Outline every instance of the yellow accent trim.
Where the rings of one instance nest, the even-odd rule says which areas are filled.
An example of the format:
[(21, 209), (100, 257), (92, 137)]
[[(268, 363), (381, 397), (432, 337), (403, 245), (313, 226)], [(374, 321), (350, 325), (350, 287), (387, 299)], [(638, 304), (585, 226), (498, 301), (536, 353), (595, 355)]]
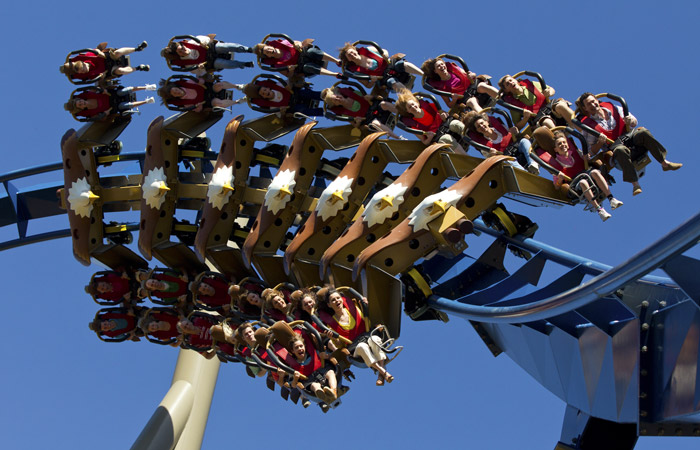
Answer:
[(104, 231), (106, 233), (116, 233), (120, 232), (125, 231), (127, 230), (127, 226), (123, 224), (119, 225), (107, 226), (105, 226)]
[(261, 162), (275, 165), (279, 165), (280, 163), (280, 159), (272, 157), (265, 155), (257, 154), (255, 158), (257, 161)]
[(246, 238), (249, 234), (249, 232), (246, 232), (242, 230), (235, 230), (233, 234), (235, 237)]
[(175, 225), (174, 230), (181, 231), (186, 231), (195, 232), (199, 229), (196, 225), (186, 224), (179, 224)]
[(181, 151), (181, 157), (187, 157), (202, 158), (204, 157), (204, 153), (203, 151), (191, 150), (185, 150)]
[(517, 229), (504, 210), (498, 207), (492, 211), (499, 219), (501, 223), (506, 229), (510, 237), (517, 235)]
[(431, 289), (429, 285), (421, 274), (414, 268), (411, 268), (407, 273), (414, 281), (423, 294), (427, 297), (431, 296), (433, 294)]
[(97, 158), (97, 163), (100, 164), (110, 163), (115, 162), (120, 160), (120, 156), (118, 155), (111, 155), (107, 156), (102, 156)]

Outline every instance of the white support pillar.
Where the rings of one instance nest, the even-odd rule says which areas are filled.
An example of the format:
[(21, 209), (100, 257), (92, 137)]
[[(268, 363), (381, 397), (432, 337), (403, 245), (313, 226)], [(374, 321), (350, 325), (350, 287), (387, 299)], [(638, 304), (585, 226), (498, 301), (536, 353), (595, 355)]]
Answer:
[(215, 358), (208, 360), (193, 350), (180, 350), (179, 355), (170, 389), (132, 446), (131, 450), (165, 450), (180, 449), (195, 450), (201, 448), (211, 403), (217, 379), (220, 362)]

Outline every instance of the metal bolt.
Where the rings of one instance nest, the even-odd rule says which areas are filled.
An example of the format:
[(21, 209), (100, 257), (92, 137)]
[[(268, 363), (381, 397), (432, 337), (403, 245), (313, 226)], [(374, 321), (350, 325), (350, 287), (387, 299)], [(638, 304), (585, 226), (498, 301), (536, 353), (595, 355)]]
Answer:
[(641, 351), (641, 352), (646, 353), (648, 350), (647, 346), (642, 346)]
[(640, 415), (641, 417), (645, 417), (647, 416), (647, 412), (643, 410), (641, 412), (640, 410)]
[(641, 306), (645, 308), (647, 308), (649, 306), (649, 302), (645, 300), (646, 301), (642, 301)]
[(668, 303), (664, 300), (663, 300), (659, 302), (660, 306), (665, 307), (667, 304)]
[(658, 325), (657, 323), (657, 327), (658, 329), (662, 329), (664, 328), (664, 324), (663, 323), (659, 323)]
[(647, 429), (645, 428), (641, 428), (640, 430), (640, 434), (642, 435), (646, 435), (647, 433)]
[(641, 392), (640, 394), (640, 398), (644, 399), (647, 398), (647, 394), (645, 392)]
[(641, 327), (642, 330), (647, 331), (649, 328), (649, 324), (647, 323), (643, 323)]

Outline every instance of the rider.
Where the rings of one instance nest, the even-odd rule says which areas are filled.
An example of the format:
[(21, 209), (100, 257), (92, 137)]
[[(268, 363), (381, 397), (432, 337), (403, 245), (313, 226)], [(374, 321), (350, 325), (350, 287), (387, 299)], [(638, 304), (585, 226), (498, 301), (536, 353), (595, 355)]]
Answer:
[[(614, 159), (620, 166), (623, 173), (623, 181), (631, 183), (633, 187), (633, 195), (639, 195), (642, 191), (637, 174), (632, 161), (644, 153), (648, 151), (661, 166), (664, 171), (675, 171), (682, 167), (681, 163), (669, 162), (666, 158), (666, 150), (645, 127), (637, 127), (637, 119), (631, 114), (624, 116), (622, 108), (607, 102), (599, 102), (595, 95), (589, 92), (584, 92), (576, 101), (577, 108), (586, 115), (580, 122), (601, 133), (597, 138), (589, 133), (586, 138), (589, 144), (589, 156), (593, 157), (601, 150), (612, 150)], [(632, 130), (629, 135), (631, 146), (618, 141), (619, 137), (625, 134), (627, 128)]]

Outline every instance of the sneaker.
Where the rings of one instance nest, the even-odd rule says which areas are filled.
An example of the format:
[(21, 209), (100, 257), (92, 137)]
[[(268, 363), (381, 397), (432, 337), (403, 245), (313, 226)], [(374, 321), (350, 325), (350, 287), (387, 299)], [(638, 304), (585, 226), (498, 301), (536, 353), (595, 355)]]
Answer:
[(146, 85), (145, 86), (145, 90), (150, 91), (155, 91), (157, 88), (156, 84), (148, 84)]
[(618, 200), (614, 197), (609, 200), (610, 205), (612, 210), (614, 210), (619, 207), (623, 205), (623, 202)]
[(539, 167), (538, 163), (537, 163), (533, 161), (533, 162), (528, 165), (527, 170), (531, 173), (537, 175), (539, 174)]
[(148, 45), (147, 41), (144, 41), (138, 45), (135, 49), (136, 52), (139, 52), (146, 48)]
[(602, 208), (598, 209), (598, 214), (602, 221), (604, 222), (610, 218), (611, 216), (605, 209), (601, 207)]
[(135, 70), (140, 71), (146, 71), (146, 72), (150, 70), (150, 66), (145, 64), (142, 64), (136, 67), (135, 66)]
[(242, 92), (243, 88), (244, 90), (245, 84), (234, 84), (233, 87), (234, 89), (241, 90)]
[(147, 97), (145, 100), (147, 104), (151, 104), (155, 103), (155, 101), (154, 97)]

